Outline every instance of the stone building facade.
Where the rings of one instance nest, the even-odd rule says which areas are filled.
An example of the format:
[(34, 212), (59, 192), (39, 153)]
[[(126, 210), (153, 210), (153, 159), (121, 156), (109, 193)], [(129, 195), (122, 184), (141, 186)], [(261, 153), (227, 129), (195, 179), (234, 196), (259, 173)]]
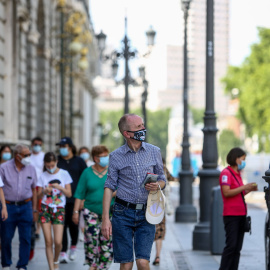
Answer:
[[(92, 83), (97, 74), (98, 68), (98, 49), (88, 9), (87, 0), (0, 0), (0, 144), (8, 143), (13, 145), (19, 142), (28, 143), (34, 136), (41, 136), (44, 141), (45, 150), (54, 150), (56, 142), (63, 136), (71, 136), (77, 146), (85, 145), (90, 147), (100, 142), (97, 134), (98, 114), (95, 102), (97, 95)], [(75, 54), (70, 52), (69, 47), (73, 40), (78, 35), (75, 30), (79, 27), (82, 36), (81, 45), (82, 49)], [(79, 14), (74, 21), (74, 25), (69, 25), (74, 31), (68, 31), (68, 22), (71, 17), (75, 13)]]

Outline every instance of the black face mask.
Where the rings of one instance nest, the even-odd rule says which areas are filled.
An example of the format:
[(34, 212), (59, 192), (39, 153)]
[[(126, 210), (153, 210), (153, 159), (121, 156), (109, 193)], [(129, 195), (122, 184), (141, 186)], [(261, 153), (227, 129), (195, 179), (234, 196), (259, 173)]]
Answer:
[(127, 131), (135, 134), (134, 135), (132, 138), (133, 139), (139, 141), (145, 141), (146, 137), (146, 134), (147, 130), (145, 129), (141, 129), (143, 130), (133, 131)]

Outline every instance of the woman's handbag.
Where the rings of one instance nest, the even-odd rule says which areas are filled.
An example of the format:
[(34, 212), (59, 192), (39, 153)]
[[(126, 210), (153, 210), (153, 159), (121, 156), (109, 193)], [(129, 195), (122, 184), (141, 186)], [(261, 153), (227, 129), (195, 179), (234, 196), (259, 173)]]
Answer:
[(251, 217), (250, 216), (246, 216), (245, 225), (244, 226), (244, 230), (245, 232), (249, 232), (251, 235)]
[[(246, 216), (244, 227), (244, 232), (249, 232), (251, 235), (251, 218), (250, 216)], [(245, 206), (246, 212), (247, 214), (247, 208), (245, 200), (243, 193), (242, 191), (241, 193), (242, 199)], [(228, 168), (228, 169), (235, 179), (239, 185), (240, 187), (240, 184), (235, 176), (232, 171)]]

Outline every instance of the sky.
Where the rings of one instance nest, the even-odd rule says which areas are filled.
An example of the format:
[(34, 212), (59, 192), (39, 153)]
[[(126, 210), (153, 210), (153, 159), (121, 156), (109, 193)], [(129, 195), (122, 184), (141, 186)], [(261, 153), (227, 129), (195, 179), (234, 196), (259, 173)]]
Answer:
[[(121, 48), (121, 41), (124, 36), (124, 19), (127, 14), (128, 20), (128, 36), (131, 41), (131, 45), (141, 52), (146, 51), (146, 39), (145, 32), (151, 24), (157, 32), (156, 39), (156, 44), (162, 44), (181, 45), (183, 42), (182, 16), (180, 0), (112, 0), (90, 0), (90, 10), (92, 19), (96, 33), (102, 31), (107, 34), (107, 44), (113, 45), (117, 49)], [(230, 0), (230, 14), (229, 53), (229, 63), (232, 65), (240, 65), (250, 52), (250, 45), (258, 41), (257, 30), (257, 26), (270, 27), (270, 20), (269, 16), (270, 4), (270, 0)]]

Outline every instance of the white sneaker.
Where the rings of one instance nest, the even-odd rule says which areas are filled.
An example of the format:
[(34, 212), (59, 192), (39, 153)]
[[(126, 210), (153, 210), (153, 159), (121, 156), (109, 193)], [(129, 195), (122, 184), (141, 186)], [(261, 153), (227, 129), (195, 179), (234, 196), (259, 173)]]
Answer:
[(84, 233), (80, 231), (79, 236), (79, 240), (82, 242), (84, 242)]
[(62, 252), (60, 253), (59, 262), (63, 264), (69, 263), (68, 262), (68, 258), (66, 252)]
[(10, 267), (4, 267), (1, 269), (6, 270), (10, 270)]
[(76, 249), (77, 251), (76, 247), (71, 247), (70, 250), (69, 255), (69, 259), (73, 261), (74, 260), (76, 259)]

